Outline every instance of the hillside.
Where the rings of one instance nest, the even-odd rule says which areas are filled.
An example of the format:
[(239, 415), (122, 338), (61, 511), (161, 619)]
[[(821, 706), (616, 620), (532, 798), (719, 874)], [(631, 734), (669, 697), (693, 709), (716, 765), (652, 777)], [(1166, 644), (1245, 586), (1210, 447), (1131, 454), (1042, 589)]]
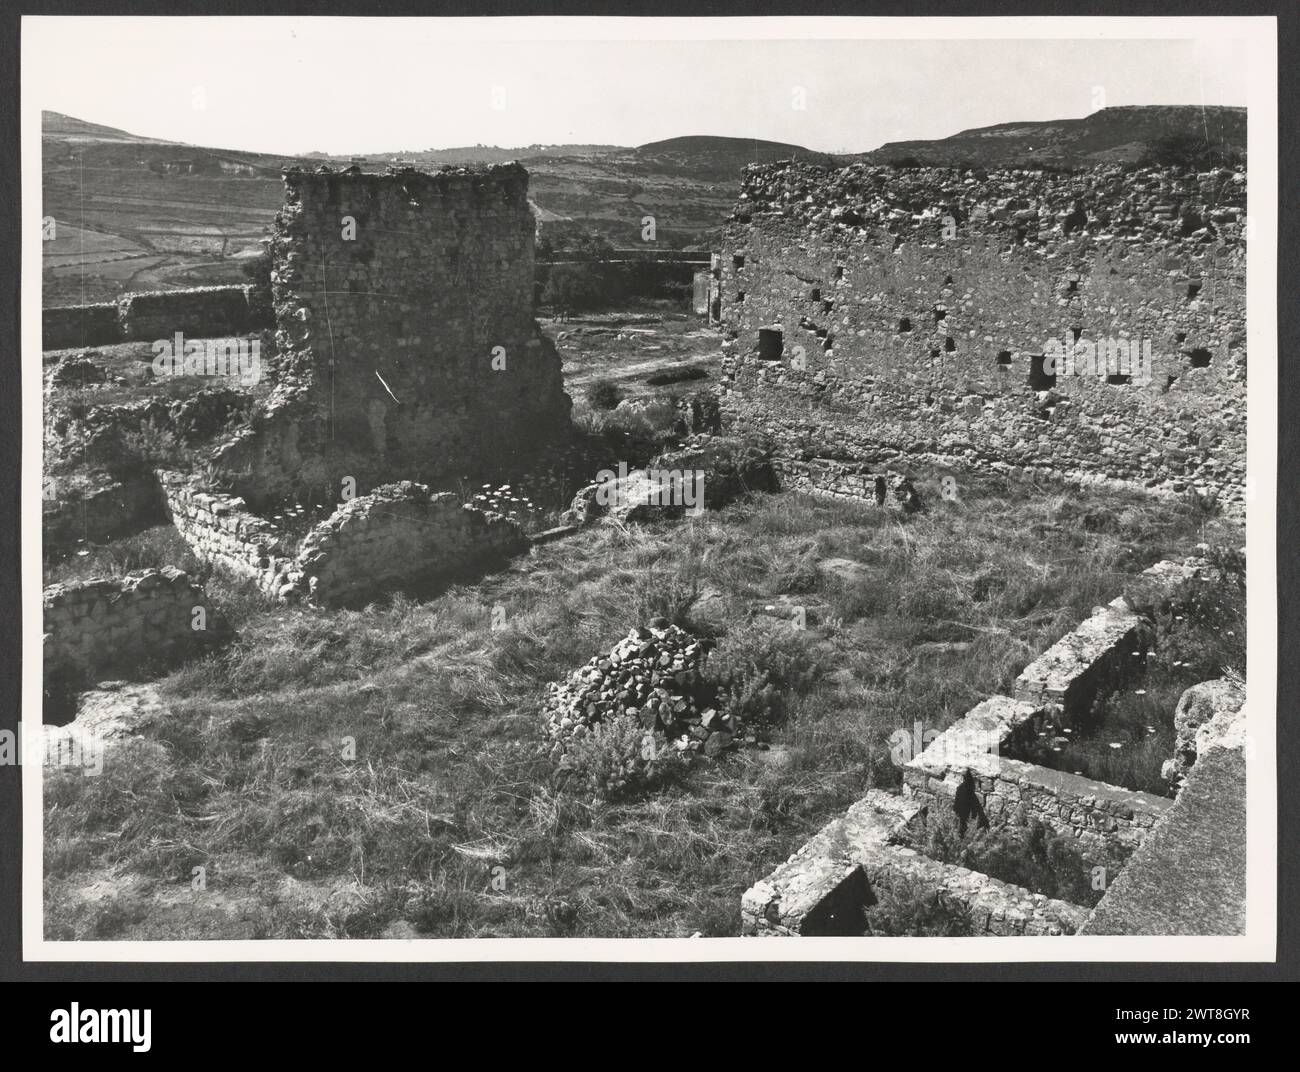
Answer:
[(430, 169), (453, 163), (494, 163), (518, 158), (530, 169), (532, 197), (542, 227), (593, 230), (619, 247), (641, 243), (645, 217), (654, 218), (656, 243), (665, 248), (708, 247), (737, 198), (745, 165), (792, 158), (825, 165), (847, 160), (888, 163), (910, 158), (929, 163), (998, 165), (1035, 162), (1067, 167), (1138, 159), (1155, 140), (1171, 133), (1207, 135), (1213, 145), (1245, 150), (1245, 111), (1231, 108), (1139, 107), (1105, 109), (1083, 119), (1005, 124), (965, 131), (940, 140), (895, 142), (861, 155), (836, 158), (789, 143), (696, 134), (629, 147), (580, 144), (507, 148), (484, 146), (347, 156), (265, 154), (206, 148), (137, 135), (53, 112), (43, 112), (43, 212), (57, 219), (56, 238), (45, 245), (43, 303), (53, 305), (109, 300), (127, 291), (244, 282), (243, 264), (256, 255), (282, 201), (282, 168), (359, 165), (373, 171), (398, 163)]
[(724, 182), (732, 179), (748, 164), (794, 159), (823, 164), (834, 163), (830, 156), (797, 145), (753, 139), (697, 135), (679, 137), (645, 144), (631, 150), (617, 150), (607, 155), (635, 169), (639, 166), (666, 174), (680, 173)]
[(444, 164), (497, 164), (515, 161), (528, 162), (549, 157), (584, 156), (619, 150), (619, 146), (599, 144), (562, 144), (550, 145), (535, 144), (527, 146), (508, 148), (482, 145), (350, 155), (331, 154), (320, 152), (305, 153), (306, 158), (313, 161), (346, 166), (354, 162), (371, 166), (405, 164), (420, 167), (440, 166)]
[(55, 236), (43, 249), (43, 305), (55, 305), (108, 300), (129, 291), (246, 281), (240, 265), (262, 250), (260, 243), (283, 199), (279, 169), (294, 163), (311, 166), (307, 159), (209, 149), (145, 137), (52, 112), (44, 112), (42, 136), (43, 215), (55, 217)]
[(153, 139), (141, 137), (119, 129), (89, 122), (49, 110), (42, 112), (42, 134), (44, 138), (56, 137), (67, 140), (125, 142), (142, 143), (155, 141)]
[(127, 291), (244, 282), (243, 264), (257, 253), (282, 201), (281, 168), (296, 165), (305, 167), (358, 165), (373, 171), (398, 163), (422, 168), (522, 160), (531, 172), (531, 194), (542, 226), (593, 229), (617, 245), (641, 243), (644, 217), (654, 216), (657, 244), (670, 248), (706, 244), (737, 196), (745, 164), (792, 157), (827, 163), (830, 159), (796, 145), (723, 137), (682, 137), (635, 147), (582, 144), (535, 145), (519, 148), (483, 146), (346, 156), (311, 153), (296, 156), (213, 149), (145, 137), (52, 112), (43, 113), (43, 212), (56, 218), (56, 238), (45, 245), (43, 301), (47, 306), (109, 300)]
[(1216, 148), (1244, 153), (1246, 148), (1246, 112), (1245, 108), (1182, 106), (1136, 106), (1107, 108), (1080, 119), (1008, 123), (963, 131), (943, 139), (892, 142), (846, 159), (882, 164), (913, 158), (921, 163), (947, 165), (969, 163), (981, 166), (1006, 165), (1012, 163), (1036, 163), (1062, 167), (1081, 167), (1104, 163), (1137, 162), (1158, 139), (1173, 134), (1193, 135)]

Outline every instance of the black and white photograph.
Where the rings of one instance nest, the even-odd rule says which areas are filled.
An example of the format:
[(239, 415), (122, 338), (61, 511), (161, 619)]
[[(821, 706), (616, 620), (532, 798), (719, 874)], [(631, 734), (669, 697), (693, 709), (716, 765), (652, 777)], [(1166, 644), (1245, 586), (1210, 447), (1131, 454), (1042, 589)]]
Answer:
[(22, 726), (3, 743), (23, 783), (23, 957), (35, 961), (372, 961), (697, 959), (902, 961), (1272, 961), (1277, 941), (1277, 40), (1273, 18), (96, 17), (88, 14), (22, 20)]

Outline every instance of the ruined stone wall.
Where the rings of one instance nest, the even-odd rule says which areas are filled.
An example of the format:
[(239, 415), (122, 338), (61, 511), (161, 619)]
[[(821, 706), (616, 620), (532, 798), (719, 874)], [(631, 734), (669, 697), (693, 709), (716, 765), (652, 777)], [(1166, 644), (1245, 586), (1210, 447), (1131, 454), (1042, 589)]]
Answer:
[(829, 823), (779, 867), (744, 893), (741, 903), (741, 935), (759, 937), (861, 935), (866, 925), (864, 910), (887, 891), (923, 890), (933, 897), (964, 907), (974, 935), (1031, 936), (1072, 934), (1082, 925), (1088, 910), (956, 865), (941, 863), (899, 843), (913, 823), (924, 817), (924, 804), (872, 789), (843, 816)]
[(211, 337), (247, 332), (258, 326), (250, 309), (249, 295), (251, 288), (246, 285), (191, 288), (173, 291), (139, 292), (125, 295), (118, 302), (123, 332), (126, 339), (145, 340), (168, 338), (178, 331), (190, 336)]
[[(1017, 747), (1045, 725), (1067, 721), (1113, 680), (1116, 661), (1131, 654), (1139, 617), (1166, 606), (1184, 584), (1211, 568), (1200, 558), (1162, 561), (1143, 571), (1123, 596), (1102, 607), (1027, 668), (1017, 681), (1016, 696), (992, 696), (974, 707), (903, 764), (902, 796), (873, 790), (742, 895), (742, 935), (861, 934), (863, 906), (874, 903), (875, 892), (905, 880), (916, 881), (967, 907), (976, 933), (1007, 935), (1071, 934), (1081, 931), (1088, 910), (923, 855), (903, 844), (923, 835), (930, 816), (946, 812), (979, 826), (1019, 825), (1035, 819), (1073, 839), (1084, 859), (1106, 867), (1117, 856), (1136, 858), (1174, 811), (1174, 801), (1015, 759)], [(1195, 734), (1195, 747), (1227, 741), (1236, 748), (1240, 734), (1230, 724), (1242, 699), (1234, 687), (1216, 690), (1203, 725), (1189, 715), (1181, 735)]]
[(1035, 818), (1061, 834), (1075, 838), (1083, 858), (1103, 862), (1112, 848), (1126, 855), (1134, 850), (1174, 803), (1167, 798), (1114, 786), (1069, 773), (991, 754), (961, 757), (936, 756), (927, 750), (904, 769), (907, 798), (950, 811), (958, 800), (967, 799), (974, 815), (992, 825), (1021, 824)]
[(252, 581), (266, 593), (276, 595), (289, 581), (294, 552), (290, 542), (272, 523), (249, 512), (243, 498), (204, 490), (201, 480), (177, 472), (159, 471), (157, 475), (167, 511), (177, 530), (201, 561), (208, 562), (234, 576)]
[(461, 505), (453, 493), (432, 493), (428, 487), (410, 482), (381, 486), (368, 495), (348, 500), (298, 542), (269, 521), (251, 513), (242, 497), (206, 491), (198, 478), (161, 470), (157, 475), (172, 522), (198, 558), (229, 574), (252, 581), (261, 590), (284, 601), (306, 598), (320, 605), (341, 605), (368, 599), (399, 588), (410, 589), (432, 581), (452, 579), (499, 564), (505, 558), (526, 551), (530, 543), (517, 524), (497, 514)]
[(228, 631), (203, 591), (183, 571), (170, 567), (122, 577), (48, 586), (43, 595), (44, 635), (43, 656), (47, 682), (58, 673), (132, 669), (144, 661), (163, 661), (191, 654), (223, 639)]
[[(1159, 492), (1216, 494), (1234, 511), (1245, 500), (1245, 384), (1244, 174), (1223, 169), (1198, 176), (1113, 167), (1069, 174), (853, 166), (836, 172), (800, 164), (750, 168), (737, 209), (725, 229), (718, 275), (724, 327), (732, 337), (724, 361), (724, 408), (731, 424), (775, 437), (787, 485), (862, 495), (853, 476), (913, 457), (1147, 488)], [(1137, 374), (1043, 376), (1051, 339), (1084, 362), (1090, 342), (1106, 360), (1108, 341), (1134, 341), (1150, 349), (1150, 383)]]
[(319, 604), (336, 605), (371, 599), (388, 589), (442, 579), (450, 580), (493, 565), (528, 548), (528, 542), (521, 529), (513, 522), (497, 514), (460, 504), (451, 492), (432, 494), (426, 486), (404, 482), (383, 486), (340, 507), (329, 519), (316, 526), (304, 540), (290, 577), (297, 591)]
[(101, 345), (119, 342), (123, 339), (118, 306), (114, 303), (97, 303), (83, 305), (43, 308), (42, 313), (42, 348), (46, 350)]
[(245, 333), (263, 326), (250, 303), (251, 286), (243, 285), (190, 288), (168, 291), (129, 293), (113, 303), (46, 308), (42, 312), (42, 346), (45, 350), (110, 344), (123, 341), (147, 341), (172, 338), (177, 331), (192, 337), (218, 337)]
[(336, 496), (342, 478), (353, 477), (362, 493), (393, 478), (443, 482), (480, 474), (510, 460), (524, 460), (567, 426), (570, 403), (563, 391), (559, 357), (532, 317), (535, 225), (527, 200), (527, 173), (517, 164), (474, 170), (447, 168), (433, 175), (405, 169), (387, 174), (287, 172), (286, 195), (272, 243), (278, 358), (276, 387), (252, 428), (219, 450), (217, 461), (251, 497), (274, 496), (294, 486), (320, 486)]

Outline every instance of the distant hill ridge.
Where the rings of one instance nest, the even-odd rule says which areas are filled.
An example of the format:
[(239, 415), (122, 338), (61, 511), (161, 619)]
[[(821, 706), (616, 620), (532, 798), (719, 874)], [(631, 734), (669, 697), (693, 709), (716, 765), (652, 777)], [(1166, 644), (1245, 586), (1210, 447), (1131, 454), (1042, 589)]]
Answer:
[(1218, 150), (1246, 152), (1246, 109), (1232, 106), (1173, 106), (1126, 106), (1103, 108), (1083, 118), (1046, 121), (1012, 122), (965, 130), (941, 139), (890, 142), (870, 152), (848, 156), (842, 159), (880, 164), (909, 159), (925, 164), (950, 165), (969, 163), (981, 166), (1039, 163), (1062, 167), (1086, 167), (1094, 164), (1136, 162), (1160, 139), (1176, 134), (1199, 138)]
[(536, 144), (525, 147), (484, 146), (359, 154), (280, 154), (208, 147), (149, 137), (52, 111), (42, 112), (42, 212), (58, 220), (60, 238), (43, 249), (42, 303), (52, 305), (112, 300), (129, 291), (245, 282), (244, 265), (258, 254), (285, 196), (280, 172), (289, 166), (346, 168), (354, 163), (376, 173), (395, 163), (433, 171), (445, 164), (490, 164), (519, 159), (528, 169), (536, 217), (544, 229), (599, 235), (618, 248), (642, 243), (646, 216), (655, 220), (655, 245), (660, 249), (715, 248), (721, 223), (735, 207), (746, 165), (792, 160), (826, 167), (850, 162), (897, 163), (904, 158), (939, 164), (1087, 166), (1139, 159), (1153, 143), (1171, 134), (1192, 135), (1235, 150), (1245, 148), (1245, 111), (1237, 108), (1138, 107), (1105, 109), (1083, 119), (1007, 123), (964, 131), (942, 140), (895, 142), (858, 156), (818, 152), (792, 143), (696, 133), (629, 147), (593, 144)]
[(41, 112), (43, 137), (56, 137), (87, 138), (98, 140), (144, 142), (154, 142), (158, 140), (142, 137), (117, 128), (93, 123), (52, 111), (46, 110)]

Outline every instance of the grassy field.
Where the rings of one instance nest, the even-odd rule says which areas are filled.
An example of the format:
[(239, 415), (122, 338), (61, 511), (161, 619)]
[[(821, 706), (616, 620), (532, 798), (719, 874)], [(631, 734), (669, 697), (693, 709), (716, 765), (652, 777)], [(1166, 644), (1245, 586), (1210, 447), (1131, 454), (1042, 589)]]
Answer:
[[(869, 788), (899, 785), (888, 737), (898, 728), (941, 729), (983, 698), (1007, 687), (1024, 665), (1147, 565), (1205, 542), (1237, 544), (1240, 535), (1188, 503), (960, 475), (961, 500), (944, 500), (938, 471), (915, 474), (930, 508), (913, 516), (794, 494), (759, 496), (681, 523), (625, 529), (607, 524), (539, 548), (506, 572), (420, 603), (399, 598), (356, 612), (269, 608), (238, 587), (211, 584), (240, 635), (224, 653), (182, 667), (156, 683), (158, 709), (139, 737), (114, 746), (99, 777), (46, 773), (45, 930), (51, 938), (210, 938), (735, 935), (741, 892)], [(544, 687), (655, 615), (683, 622), (734, 651), (782, 650), (808, 670), (780, 698), (783, 722), (728, 758), (695, 761), (644, 794), (600, 802), (558, 786), (541, 742)], [(806, 607), (809, 627), (799, 631), (779, 616), (792, 605)]]
[(708, 386), (717, 376), (720, 352), (718, 333), (693, 314), (661, 309), (639, 313), (594, 313), (561, 321), (547, 319), (540, 322), (555, 343), (563, 361), (566, 391), (579, 403), (589, 385), (600, 378), (616, 381), (621, 397), (637, 399), (664, 396), (666, 383), (679, 375), (681, 390), (694, 391)]

